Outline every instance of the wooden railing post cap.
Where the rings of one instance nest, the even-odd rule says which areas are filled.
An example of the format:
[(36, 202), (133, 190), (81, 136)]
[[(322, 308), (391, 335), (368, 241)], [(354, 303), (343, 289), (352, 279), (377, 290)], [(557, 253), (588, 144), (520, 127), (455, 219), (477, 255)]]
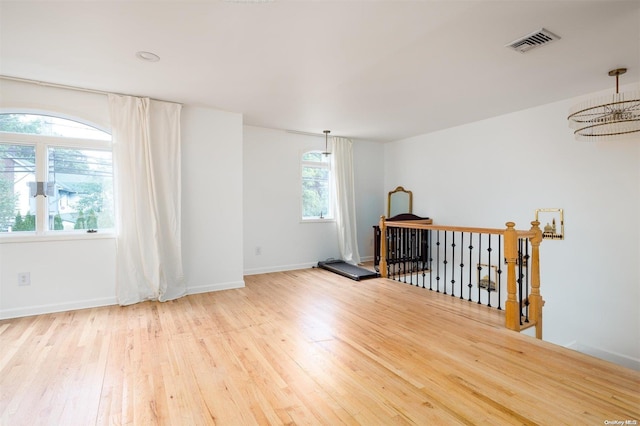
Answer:
[(542, 232), (540, 228), (539, 229), (540, 222), (536, 220), (535, 220), (531, 222), (531, 231), (535, 232), (534, 233), (534, 237), (530, 240), (533, 244), (538, 245), (541, 243), (542, 239)]
[(515, 223), (510, 221), (511, 222), (506, 222), (506, 224), (507, 228), (512, 229), (515, 227)]

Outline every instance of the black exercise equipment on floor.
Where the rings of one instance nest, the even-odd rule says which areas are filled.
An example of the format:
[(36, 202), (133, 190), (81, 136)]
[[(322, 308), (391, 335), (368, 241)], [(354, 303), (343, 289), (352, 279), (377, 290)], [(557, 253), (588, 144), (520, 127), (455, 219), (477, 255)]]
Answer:
[(335, 260), (332, 259), (318, 262), (318, 267), (338, 274), (357, 281), (365, 279), (375, 278), (379, 277), (379, 273), (354, 265), (350, 264), (341, 260)]

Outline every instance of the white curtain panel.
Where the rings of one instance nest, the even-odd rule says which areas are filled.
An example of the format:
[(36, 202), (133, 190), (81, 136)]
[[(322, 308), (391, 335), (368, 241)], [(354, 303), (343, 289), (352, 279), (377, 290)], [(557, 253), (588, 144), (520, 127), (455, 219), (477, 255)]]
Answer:
[(116, 288), (118, 304), (127, 305), (147, 300), (167, 301), (186, 295), (181, 252), (181, 172), (180, 119), (181, 105), (128, 96), (108, 95), (112, 127), (114, 167), (116, 186), (117, 214)]
[(333, 137), (332, 141), (334, 181), (335, 181), (336, 207), (335, 212), (338, 235), (339, 248), (342, 260), (351, 264), (356, 264), (360, 263), (360, 257), (357, 244), (355, 197), (353, 170), (353, 155), (352, 140), (339, 137)]

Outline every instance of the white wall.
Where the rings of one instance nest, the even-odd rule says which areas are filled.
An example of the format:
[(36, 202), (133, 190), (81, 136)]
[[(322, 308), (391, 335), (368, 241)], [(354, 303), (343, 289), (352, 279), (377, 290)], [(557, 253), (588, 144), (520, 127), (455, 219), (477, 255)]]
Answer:
[(640, 272), (637, 266), (640, 262), (640, 139), (611, 142), (576, 142), (567, 124), (567, 112), (577, 98), (404, 140), (385, 145), (385, 182), (387, 189), (401, 184), (414, 192), (414, 212), (432, 217), (437, 224), (501, 227), (509, 220), (515, 221), (518, 229), (528, 229), (537, 208), (563, 208), (565, 216), (565, 240), (544, 240), (541, 247), (541, 292), (546, 302), (544, 309), (544, 339), (623, 364), (640, 369)]
[[(243, 286), (242, 267), (242, 115), (203, 108), (184, 106), (182, 114), (183, 224), (183, 261), (188, 293)], [(115, 240), (102, 235), (84, 239), (24, 242), (0, 241), (0, 318), (4, 318), (112, 304), (116, 303), (115, 292)], [(70, 118), (81, 119), (108, 131), (110, 127), (106, 96), (96, 94), (0, 80), (0, 110), (26, 110), (57, 113)], [(18, 287), (17, 275), (22, 272), (31, 272), (31, 285)]]
[(362, 261), (373, 260), (374, 252), (374, 241), (373, 226), (378, 224), (381, 216), (386, 214), (386, 206), (381, 201), (386, 199), (387, 191), (384, 186), (384, 144), (355, 140), (353, 146), (354, 178), (358, 247)]
[[(301, 223), (301, 195), (300, 158), (303, 152), (315, 149), (324, 149), (324, 137), (295, 134), (284, 131), (248, 126), (244, 126), (244, 133), (244, 266), (245, 274), (250, 274), (310, 267), (327, 258), (340, 258), (334, 221)], [(383, 144), (354, 140), (354, 171), (357, 212), (356, 217), (360, 256), (371, 258), (373, 254), (372, 237), (372, 227), (382, 213), (378, 208), (383, 191), (382, 184)], [(259, 246), (261, 254), (255, 254)]]
[[(100, 239), (21, 243), (8, 243), (0, 244), (0, 318), (7, 318), (115, 304), (115, 240), (112, 238)], [(17, 275), (22, 272), (30, 272), (31, 286), (18, 286)]]
[(206, 108), (184, 107), (182, 113), (182, 176), (183, 198), (182, 202), (183, 240), (183, 262), (188, 292), (193, 293), (244, 286), (243, 275), (243, 211), (242, 118), (240, 114), (223, 112)]

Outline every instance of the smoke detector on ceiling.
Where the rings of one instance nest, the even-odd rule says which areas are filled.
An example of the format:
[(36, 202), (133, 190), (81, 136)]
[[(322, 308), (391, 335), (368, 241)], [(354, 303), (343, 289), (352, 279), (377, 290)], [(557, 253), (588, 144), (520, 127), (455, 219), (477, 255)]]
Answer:
[(505, 46), (521, 53), (527, 52), (535, 48), (543, 46), (561, 38), (557, 35), (543, 28), (533, 32), (510, 43)]

